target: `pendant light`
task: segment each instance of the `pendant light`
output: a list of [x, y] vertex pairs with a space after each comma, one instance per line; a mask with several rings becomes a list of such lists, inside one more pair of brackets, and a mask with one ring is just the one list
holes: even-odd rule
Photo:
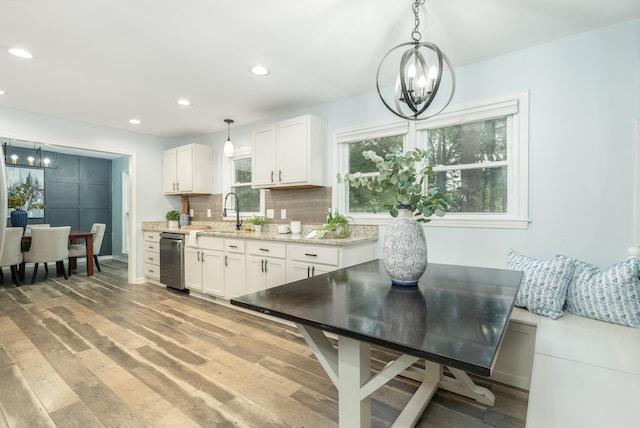
[[234, 152], [234, 147], [232, 142], [230, 138], [230, 124], [234, 123], [234, 120], [230, 119], [225, 119], [224, 122], [227, 123], [228, 129], [228, 136], [226, 141], [224, 145], [224, 155], [228, 157], [229, 157], [233, 156]]
[[[426, 0], [415, 0], [412, 6], [415, 25], [411, 35], [412, 41], [395, 46], [384, 56], [378, 68], [376, 79], [377, 92], [384, 105], [393, 113], [402, 118], [410, 120], [423, 120], [434, 116], [443, 111], [451, 100], [455, 91], [455, 76], [453, 67], [446, 55], [434, 44], [426, 42], [420, 42], [421, 36], [419, 29], [420, 20], [418, 14], [419, 6], [423, 5]], [[386, 100], [380, 89], [380, 77], [392, 73], [396, 75], [393, 100]], [[445, 97], [448, 91], [448, 99]]]

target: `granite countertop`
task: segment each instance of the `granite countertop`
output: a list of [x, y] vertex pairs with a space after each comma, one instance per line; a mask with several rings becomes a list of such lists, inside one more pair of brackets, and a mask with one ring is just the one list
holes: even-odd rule
[[[142, 222], [142, 231], [151, 231], [180, 233], [186, 235], [193, 231], [197, 231], [198, 236], [207, 236], [228, 238], [283, 242], [288, 243], [301, 243], [340, 246], [345, 246], [368, 242], [375, 242], [378, 238], [377, 226], [353, 225], [349, 225], [349, 235], [345, 238], [324, 238], [320, 239], [314, 238], [305, 238], [305, 236], [315, 229], [315, 225], [303, 225], [302, 232], [300, 235], [292, 235], [291, 233], [281, 234], [277, 232], [277, 224], [271, 224], [264, 225], [262, 232], [256, 232], [243, 230], [237, 231], [232, 223], [228, 222], [204, 222], [189, 225], [187, 228], [169, 228], [166, 221], [157, 221], [153, 222]], [[204, 228], [199, 230], [198, 225]]]

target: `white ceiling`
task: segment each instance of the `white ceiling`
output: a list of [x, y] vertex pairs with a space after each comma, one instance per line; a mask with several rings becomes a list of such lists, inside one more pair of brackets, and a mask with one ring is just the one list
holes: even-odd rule
[[[52, 116], [165, 137], [182, 139], [227, 129], [223, 119], [231, 118], [241, 125], [327, 102], [375, 90], [375, 74], [379, 61], [391, 47], [410, 40], [413, 23], [410, 0], [243, 0], [0, 0], [0, 91], [0, 105]], [[422, 40], [438, 44], [456, 67], [640, 16], [640, 0], [428, 0], [421, 24]], [[37, 56], [31, 61], [10, 56], [3, 48], [19, 45]], [[248, 74], [249, 66], [260, 62], [272, 70], [270, 76], [258, 77]], [[174, 101], [182, 96], [193, 101], [193, 107], [180, 107]], [[144, 122], [136, 127], [127, 122], [133, 116]]]

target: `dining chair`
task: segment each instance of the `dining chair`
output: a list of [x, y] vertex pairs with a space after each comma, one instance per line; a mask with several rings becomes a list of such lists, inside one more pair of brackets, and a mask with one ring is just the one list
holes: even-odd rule
[[[50, 228], [50, 224], [27, 224], [27, 225], [24, 231], [24, 236], [31, 236], [31, 233], [32, 229], [37, 228]], [[21, 242], [22, 250], [23, 252], [28, 251], [30, 246], [30, 242], [23, 242], [22, 244]], [[48, 266], [46, 262], [45, 265], [45, 271], [49, 272], [48, 271]]]
[[26, 236], [30, 236], [31, 234], [32, 229], [37, 228], [49, 228], [50, 226], [50, 224], [27, 224], [24, 234]]
[[12, 280], [16, 286], [20, 286], [18, 271], [18, 265], [23, 262], [23, 255], [21, 249], [21, 242], [23, 234], [23, 227], [8, 227], [5, 231], [5, 235], [2, 250], [2, 254], [0, 258], [0, 276], [3, 276], [1, 268], [5, 266], [10, 266]]
[[[106, 224], [94, 223], [92, 226], [91, 231], [93, 235], [93, 258], [96, 268], [100, 273], [101, 271], [98, 259], [106, 229]], [[79, 257], [86, 257], [86, 244], [71, 244], [69, 247], [69, 257], [70, 261], [69, 266], [69, 273], [71, 273], [71, 259]]]
[[36, 277], [39, 263], [56, 262], [57, 270], [62, 273], [65, 279], [69, 279], [64, 264], [64, 260], [69, 258], [68, 242], [70, 230], [70, 226], [65, 226], [61, 227], [39, 228], [32, 229], [31, 246], [29, 251], [23, 253], [25, 263], [34, 263], [34, 267], [31, 282], [33, 285]]

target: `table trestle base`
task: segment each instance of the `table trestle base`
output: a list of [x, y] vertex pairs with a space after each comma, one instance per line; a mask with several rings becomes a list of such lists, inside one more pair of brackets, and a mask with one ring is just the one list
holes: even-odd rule
[[476, 385], [464, 371], [449, 367], [452, 376], [445, 375], [441, 364], [425, 360], [425, 369], [412, 366], [420, 358], [407, 355], [403, 355], [388, 364], [377, 374], [372, 377], [370, 367], [370, 344], [340, 335], [337, 350], [331, 343], [321, 329], [300, 324], [295, 324], [313, 351], [322, 366], [338, 390], [339, 396], [339, 427], [371, 427], [371, 394], [397, 376], [402, 376], [422, 383], [419, 387], [396, 420], [393, 427], [414, 427], [438, 388], [471, 398], [482, 404], [493, 406], [495, 402], [495, 395], [486, 388]]

